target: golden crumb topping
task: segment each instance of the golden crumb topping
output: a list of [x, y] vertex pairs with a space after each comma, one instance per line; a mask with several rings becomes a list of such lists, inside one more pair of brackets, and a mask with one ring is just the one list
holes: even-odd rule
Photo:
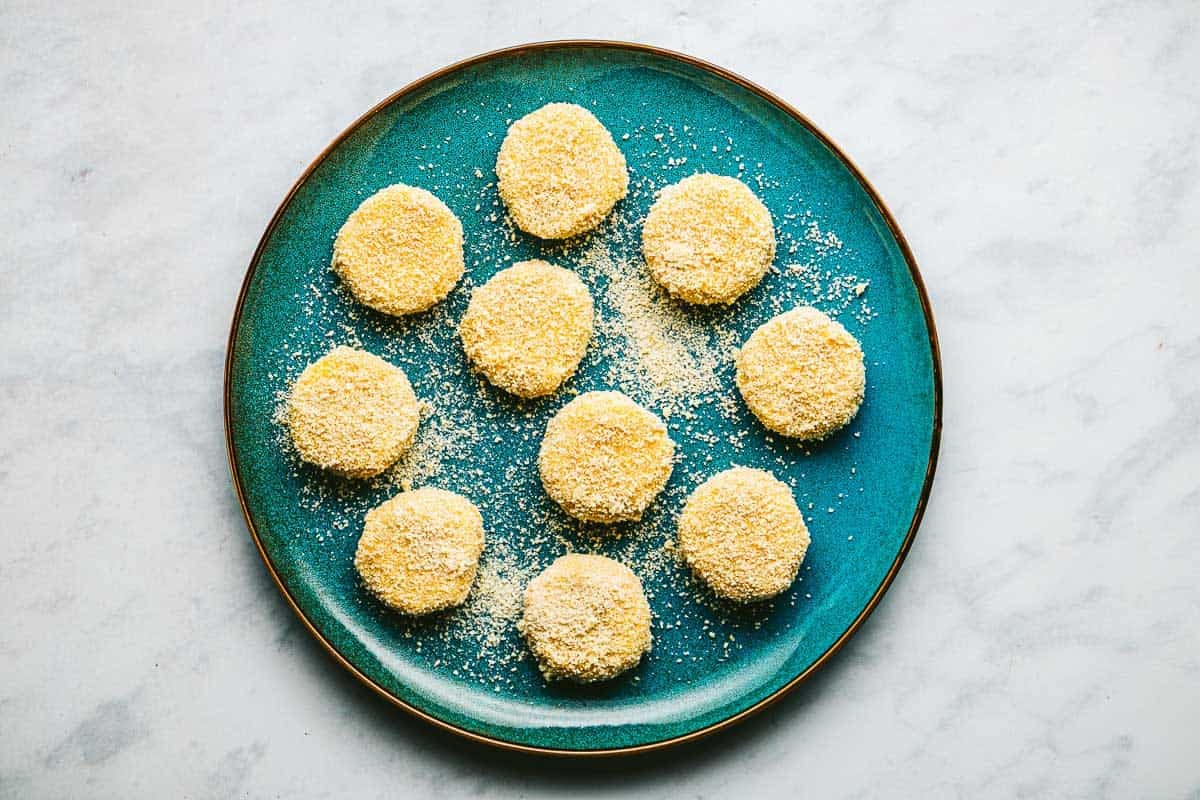
[[538, 464], [542, 483], [549, 496], [569, 514], [584, 521], [608, 523], [640, 519], [645, 510], [664, 487], [672, 471], [674, 445], [662, 420], [620, 392], [606, 391], [582, 394], [560, 409], [548, 424], [538, 456]]
[[494, 385], [522, 398], [532, 398], [551, 394], [574, 373], [585, 353], [593, 331], [593, 302], [587, 288], [574, 272], [538, 260], [518, 263], [499, 272], [474, 292], [459, 329], [464, 349], [473, 366]]
[[696, 575], [718, 595], [734, 601], [749, 602], [770, 598], [786, 590], [795, 578], [810, 542], [809, 533], [789, 487], [764, 470], [736, 467], [712, 476], [692, 492], [679, 518], [678, 529], [680, 553]]
[[609, 132], [591, 112], [577, 105], [565, 103], [550, 103], [511, 124], [500, 149], [496, 164], [499, 193], [515, 223], [521, 230], [543, 239], [563, 239], [581, 234], [597, 226], [627, 192], [628, 176], [625, 159]]
[[642, 233], [643, 253], [652, 277], [671, 295], [686, 302], [697, 304], [730, 303], [758, 284], [769, 268], [775, 254], [775, 234], [770, 212], [749, 188], [735, 178], [698, 173], [663, 189], [647, 216]]
[[399, 316], [424, 311], [446, 297], [464, 273], [463, 232], [460, 221], [444, 203], [428, 191], [403, 184], [396, 184], [385, 188], [368, 198], [351, 214], [337, 234], [334, 246], [332, 266], [358, 301], [383, 313]]
[[749, 338], [736, 357], [736, 383], [748, 407], [766, 427], [785, 436], [806, 440], [821, 439], [848, 423], [858, 411], [865, 390], [865, 370], [863, 352], [858, 342], [843, 326], [815, 308], [803, 306], [775, 317], [760, 326]]
[[650, 609], [640, 581], [634, 573], [621, 563], [599, 555], [569, 554], [559, 558], [529, 584], [524, 593], [524, 611], [519, 627], [547, 680], [567, 679], [583, 683], [609, 679], [635, 666], [652, 643]]
[[368, 512], [355, 555], [355, 566], [365, 585], [381, 602], [402, 613], [420, 615], [459, 605], [465, 601], [475, 577], [484, 542], [483, 522], [479, 511], [469, 500], [453, 492], [428, 487], [401, 493]]
[[307, 367], [292, 386], [287, 401], [285, 418], [294, 446], [303, 460], [348, 477], [365, 478], [381, 473], [402, 456], [412, 443], [419, 421], [419, 404], [404, 371], [366, 351], [340, 346]]

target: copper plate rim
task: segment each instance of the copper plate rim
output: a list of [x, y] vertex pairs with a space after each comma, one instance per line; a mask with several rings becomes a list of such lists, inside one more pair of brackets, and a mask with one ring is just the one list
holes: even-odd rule
[[[255, 250], [240, 289], [230, 329], [225, 362], [223, 398], [226, 445], [233, 483], [246, 524], [260, 555], [279, 591], [310, 633], [334, 659], [371, 690], [403, 710], [442, 729], [480, 743], [523, 753], [570, 757], [629, 755], [654, 751], [693, 741], [729, 727], [774, 703], [813, 674], [853, 636], [876, 607], [892, 583], [912, 545], [929, 499], [939, 451], [942, 425], [942, 384], [940, 350], [930, 300], [912, 252], [894, 217], [870, 182], [835, 142], [795, 108], [767, 90], [733, 72], [692, 56], [654, 46], [613, 40], [580, 39], [544, 41], [493, 50], [446, 66], [405, 86], [375, 105], [333, 140], [301, 174], [275, 212]], [[234, 347], [247, 292], [264, 249], [284, 211], [300, 187], [337, 146], [384, 107], [457, 70], [503, 56], [570, 47], [622, 49], [666, 57], [714, 74], [755, 94], [787, 113], [811, 132], [841, 160], [868, 193], [886, 221], [903, 254], [919, 296], [929, 337], [934, 383], [934, 416], [929, 457], [922, 489], [907, 535], [897, 556], [865, 608], [831, 646], [806, 669], [770, 695], [736, 714], [697, 730], [655, 742], [619, 748], [578, 750], [531, 746], [482, 735], [448, 723], [401, 700], [358, 670], [317, 630], [285, 586], [265, 550], [247, 506], [233, 442], [231, 414], [231, 383]]]

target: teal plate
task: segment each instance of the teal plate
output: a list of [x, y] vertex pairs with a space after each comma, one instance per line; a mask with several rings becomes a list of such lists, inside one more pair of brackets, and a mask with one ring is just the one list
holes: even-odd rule
[[[495, 52], [454, 65], [399, 91], [352, 125], [304, 173], [271, 221], [249, 268], [235, 315], [226, 365], [226, 427], [234, 480], [251, 532], [275, 581], [313, 634], [345, 667], [387, 699], [446, 729], [503, 747], [558, 753], [629, 753], [680, 742], [726, 726], [770, 702], [822, 664], [861, 624], [892, 581], [915, 535], [932, 479], [940, 431], [940, 376], [934, 324], [915, 263], [897, 225], [864, 178], [828, 138], [786, 104], [737, 76], [692, 58], [643, 46], [602, 42], [555, 42]], [[455, 329], [473, 288], [511, 262], [539, 256], [577, 270], [594, 293], [599, 320], [595, 339], [578, 373], [557, 396], [519, 404], [487, 386], [468, 370]], [[775, 267], [760, 285], [728, 310], [696, 311], [656, 299], [639, 258], [639, 226], [658, 188], [700, 171], [739, 176], [763, 198], [775, 218], [779, 244]], [[667, 488], [641, 522], [607, 530], [575, 525], [545, 497], [536, 475], [536, 450], [548, 418], [577, 392], [618, 387], [663, 415], [678, 446], [678, 461]], [[403, 367], [428, 408], [412, 456], [383, 479], [363, 483], [336, 479], [298, 463], [274, 415], [284, 392], [303, 366], [339, 342], [357, 344]], [[654, 649], [635, 670], [600, 686], [545, 685], [514, 630], [522, 586], [533, 574], [566, 550], [600, 552], [623, 560], [641, 576], [654, 611]], [[767, 468], [791, 485], [810, 525], [812, 545], [795, 586], [772, 602], [736, 609], [716, 601], [694, 582], [673, 554], [674, 522], [689, 492], [703, 479], [734, 464]], [[578, 241], [549, 246], [512, 229], [497, 198], [492, 167], [508, 123], [550, 101], [572, 101], [589, 108], [611, 130], [631, 169], [630, 192], [600, 229]], [[732, 351], [765, 319], [803, 302], [835, 315], [862, 343], [867, 363], [867, 398], [851, 425], [823, 442], [803, 447], [769, 435], [743, 407], [732, 381]], [[482, 508], [488, 538], [475, 591], [465, 607], [416, 622], [385, 611], [359, 585], [351, 562], [365, 511], [408, 485], [435, 485], [462, 493]], [[333, 236], [362, 198], [395, 181], [428, 188], [463, 220], [468, 273], [447, 300], [428, 313], [398, 321], [355, 304], [329, 270]]]

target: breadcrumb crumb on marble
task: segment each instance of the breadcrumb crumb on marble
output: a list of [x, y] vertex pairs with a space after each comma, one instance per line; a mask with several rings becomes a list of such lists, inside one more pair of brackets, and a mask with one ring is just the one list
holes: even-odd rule
[[355, 566], [368, 590], [387, 606], [408, 615], [421, 615], [463, 604], [467, 597], [476, 574], [484, 542], [483, 522], [479, 510], [468, 499], [450, 491], [428, 487], [399, 494], [368, 512], [355, 555]]
[[691, 176], [663, 189], [647, 216], [642, 233], [643, 252], [650, 274], [669, 294], [688, 303], [705, 305], [731, 303], [760, 282], [773, 261], [776, 244], [773, 222], [769, 211], [747, 186], [735, 178], [703, 173]]
[[463, 231], [460, 221], [442, 201], [426, 190], [402, 184], [395, 184], [381, 190], [362, 202], [341, 227], [334, 242], [332, 266], [358, 301], [385, 314], [400, 316], [425, 311], [446, 297], [464, 272]]
[[719, 596], [738, 602], [754, 602], [776, 596], [791, 586], [810, 543], [809, 533], [789, 487], [766, 471], [735, 466], [711, 477], [695, 489], [689, 497], [679, 518], [678, 531], [680, 552], [692, 571]]
[[558, 411], [548, 424], [538, 456], [538, 467], [542, 483], [549, 496], [570, 515], [583, 521], [605, 523], [638, 520], [666, 484], [671, 473], [675, 447], [663, 422], [655, 415], [620, 392], [604, 391], [583, 393]]
[[381, 473], [399, 459], [410, 447], [419, 423], [419, 403], [405, 374], [401, 369], [370, 353], [340, 345], [305, 368], [288, 393], [284, 416], [292, 440], [301, 459], [347, 477], [366, 478]]
[[543, 239], [564, 239], [581, 234], [597, 226], [627, 193], [628, 173], [624, 156], [603, 124], [587, 109], [570, 103], [550, 103], [513, 122], [501, 145], [496, 164], [499, 193], [515, 223], [521, 230]]
[[564, 679], [584, 683], [610, 679], [636, 666], [652, 644], [650, 609], [640, 579], [622, 563], [600, 555], [568, 554], [557, 559], [544, 571], [530, 582], [524, 593], [524, 613], [518, 625], [546, 680]]
[[574, 373], [585, 353], [593, 331], [593, 302], [588, 289], [575, 273], [539, 260], [518, 263], [499, 272], [473, 293], [459, 330], [464, 349], [473, 366], [494, 385], [518, 397], [533, 398], [551, 394]]
[[736, 357], [736, 383], [746, 404], [764, 426], [784, 436], [804, 440], [822, 439], [847, 424], [856, 414], [861, 404], [865, 388], [865, 369], [863, 352], [858, 342], [843, 326], [815, 308], [802, 306], [770, 319], [753, 332]]

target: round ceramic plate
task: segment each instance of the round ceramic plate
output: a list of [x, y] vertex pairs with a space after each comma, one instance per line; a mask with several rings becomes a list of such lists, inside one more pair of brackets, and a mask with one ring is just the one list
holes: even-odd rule
[[[234, 478], [251, 532], [282, 591], [317, 638], [355, 675], [393, 702], [443, 727], [494, 744], [550, 752], [625, 752], [683, 741], [727, 725], [774, 699], [820, 666], [862, 623], [894, 577], [915, 533], [932, 478], [940, 425], [940, 380], [934, 325], [914, 261], [894, 221], [865, 180], [830, 140], [784, 103], [736, 76], [687, 56], [620, 43], [564, 42], [513, 48], [464, 61], [411, 85], [370, 111], [332, 144], [301, 177], [267, 228], [247, 273], [231, 334], [226, 377], [226, 424]], [[598, 314], [596, 336], [577, 374], [554, 397], [520, 404], [482, 382], [466, 365], [456, 328], [473, 289], [506, 265], [536, 256], [575, 269], [592, 290]], [[663, 416], [677, 445], [677, 462], [668, 486], [641, 522], [609, 529], [575, 525], [544, 494], [537, 476], [535, 455], [548, 418], [578, 392], [618, 388]], [[701, 171], [739, 177], [764, 199], [777, 225], [776, 265], [761, 284], [728, 309], [700, 310], [675, 305], [657, 294], [640, 259], [640, 224], [660, 187]], [[340, 480], [297, 462], [276, 414], [291, 379], [334, 344], [359, 345], [403, 367], [426, 406], [414, 450], [395, 470], [372, 482]], [[768, 469], [792, 486], [809, 524], [813, 542], [794, 587], [771, 602], [739, 608], [719, 603], [691, 578], [672, 551], [675, 520], [689, 492], [706, 477], [736, 464]], [[522, 588], [537, 571], [568, 550], [604, 553], [629, 564], [645, 584], [654, 614], [654, 648], [636, 669], [610, 682], [587, 687], [544, 683], [516, 631]], [[631, 191], [601, 228], [577, 241], [548, 245], [514, 230], [498, 201], [493, 166], [509, 122], [553, 100], [585, 105], [609, 128], [629, 165]], [[807, 303], [833, 314], [863, 343], [869, 382], [863, 407], [849, 426], [823, 442], [802, 446], [769, 435], [745, 409], [733, 383], [733, 353], [771, 315]], [[481, 507], [488, 538], [477, 583], [465, 607], [419, 621], [389, 613], [367, 595], [355, 576], [353, 554], [366, 510], [408, 486], [433, 485], [462, 493]], [[461, 218], [465, 232], [467, 272], [459, 286], [432, 311], [400, 321], [356, 305], [329, 269], [333, 237], [363, 198], [396, 181], [430, 189]]]

